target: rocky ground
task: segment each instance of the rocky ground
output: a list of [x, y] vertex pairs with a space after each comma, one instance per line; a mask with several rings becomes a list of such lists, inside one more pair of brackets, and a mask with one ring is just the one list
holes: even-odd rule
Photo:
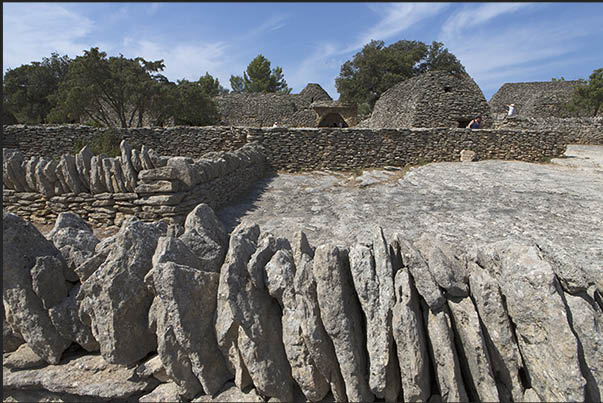
[[446, 240], [468, 248], [473, 243], [491, 242], [506, 239], [535, 242], [550, 255], [577, 263], [590, 271], [601, 271], [603, 259], [603, 146], [570, 145], [564, 157], [542, 164], [494, 160], [472, 162], [434, 163], [406, 170], [365, 170], [360, 176], [351, 173], [319, 172], [308, 174], [283, 174], [264, 180], [242, 202], [220, 210], [218, 214], [230, 232], [239, 222], [257, 222], [262, 229], [290, 239], [295, 230], [303, 229], [313, 246], [329, 241], [350, 245], [360, 239], [369, 239], [376, 225], [382, 226], [387, 237], [398, 231], [413, 239], [425, 232], [436, 232]]

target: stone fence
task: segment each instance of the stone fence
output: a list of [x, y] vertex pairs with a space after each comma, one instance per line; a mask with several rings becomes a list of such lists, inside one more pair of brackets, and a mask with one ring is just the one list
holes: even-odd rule
[[5, 209], [35, 222], [46, 223], [54, 221], [59, 213], [68, 211], [76, 213], [95, 226], [119, 225], [128, 216], [135, 216], [144, 221], [153, 221], [168, 217], [168, 221], [180, 222], [198, 203], [205, 203], [215, 209], [232, 202], [265, 174], [265, 157], [259, 145], [246, 145], [233, 152], [209, 152], [199, 159], [160, 156], [152, 149], [142, 146], [140, 150], [132, 149], [126, 141], [121, 140], [121, 157], [112, 158], [93, 155], [87, 145], [75, 156], [66, 153], [58, 160], [37, 156], [26, 159], [20, 151], [3, 148], [3, 200]]
[[518, 129], [541, 130], [552, 130], [562, 132], [566, 137], [568, 143], [599, 145], [603, 144], [603, 117], [559, 118], [542, 118], [526, 117], [521, 115], [506, 117], [506, 114], [498, 114], [494, 122], [494, 128], [499, 129]]

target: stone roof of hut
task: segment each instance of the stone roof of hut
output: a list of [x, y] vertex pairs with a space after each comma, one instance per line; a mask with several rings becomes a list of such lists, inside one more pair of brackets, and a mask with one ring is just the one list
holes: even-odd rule
[[249, 94], [233, 93], [213, 98], [218, 108], [221, 118], [220, 125], [260, 127], [272, 126], [277, 121], [279, 126], [294, 127], [315, 127], [317, 116], [311, 105], [314, 101], [332, 101], [332, 99], [324, 89], [318, 84], [310, 83], [298, 94], [256, 93]]
[[465, 127], [468, 122], [480, 115], [485, 126], [489, 124], [490, 117], [489, 106], [481, 90], [469, 75], [442, 71], [431, 71], [401, 82], [392, 87], [382, 94], [375, 104], [371, 117], [361, 124], [371, 128], [429, 127]]
[[580, 81], [548, 81], [546, 82], [532, 82], [506, 83], [494, 94], [489, 102], [493, 114], [506, 113], [508, 109], [505, 105], [513, 103], [517, 114], [522, 116], [538, 118], [559, 117], [569, 117], [568, 112], [564, 110], [563, 105], [571, 99], [575, 87]]

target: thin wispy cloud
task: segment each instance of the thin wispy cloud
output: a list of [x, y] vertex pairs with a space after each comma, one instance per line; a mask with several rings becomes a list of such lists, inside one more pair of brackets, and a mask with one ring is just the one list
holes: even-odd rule
[[92, 20], [67, 9], [60, 5], [49, 3], [23, 3], [19, 4], [5, 3], [3, 7], [3, 47], [4, 71], [8, 68], [15, 68], [23, 64], [28, 64], [34, 61], [39, 61], [44, 57], [49, 57], [52, 52], [56, 52], [62, 55], [66, 54], [73, 56], [80, 54], [83, 49], [89, 48], [88, 43], [84, 38], [94, 30], [94, 24]]
[[469, 30], [489, 22], [497, 17], [509, 14], [514, 13], [527, 7], [533, 7], [533, 4], [525, 3], [489, 3], [477, 6], [473, 4], [466, 6], [460, 11], [452, 14], [443, 25], [442, 30], [442, 36], [448, 38], [464, 30]]
[[359, 36], [357, 40], [344, 50], [344, 52], [350, 52], [361, 48], [372, 40], [386, 40], [396, 36], [418, 23], [436, 15], [443, 11], [449, 5], [442, 3], [394, 3], [381, 6], [371, 4], [370, 9], [381, 15], [381, 19], [377, 23]]
[[286, 21], [289, 17], [288, 15], [280, 14], [278, 15], [273, 15], [266, 20], [261, 24], [250, 31], [248, 33], [246, 36], [248, 38], [252, 36], [257, 36], [266, 33], [272, 32], [282, 28], [286, 26]]

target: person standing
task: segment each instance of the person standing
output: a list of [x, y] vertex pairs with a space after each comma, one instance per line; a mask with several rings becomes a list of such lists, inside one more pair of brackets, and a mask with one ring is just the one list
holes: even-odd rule
[[515, 105], [512, 103], [508, 105], [504, 105], [508, 107], [508, 111], [507, 116], [511, 116], [514, 115], [515, 111]]
[[481, 117], [477, 117], [477, 118], [470, 121], [466, 128], [475, 129], [479, 129], [481, 124]]

